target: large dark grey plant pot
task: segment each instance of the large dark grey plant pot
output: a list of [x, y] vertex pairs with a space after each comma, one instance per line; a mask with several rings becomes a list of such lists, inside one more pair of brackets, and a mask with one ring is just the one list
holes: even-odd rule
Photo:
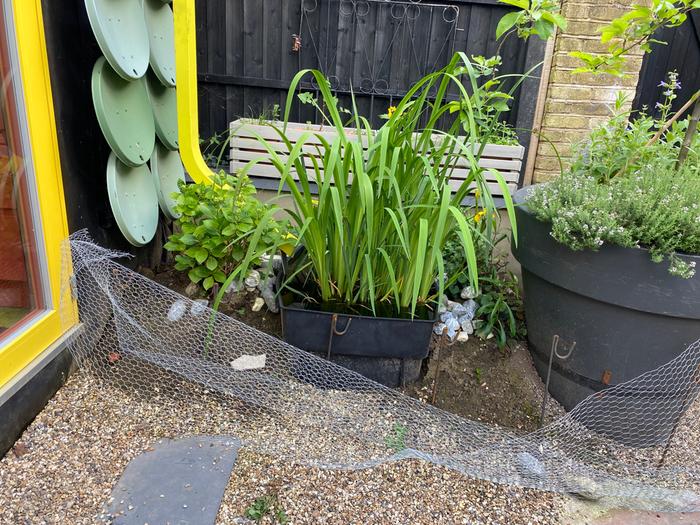
[[[571, 357], [565, 360], [554, 358], [549, 391], [568, 411], [590, 394], [634, 378], [675, 358], [690, 344], [700, 338], [700, 271], [691, 280], [669, 275], [667, 263], [653, 263], [646, 250], [604, 245], [599, 251], [573, 251], [551, 238], [549, 224], [537, 220], [525, 205], [528, 187], [515, 195], [519, 241], [512, 251], [522, 266], [525, 308], [530, 350], [540, 375], [545, 378], [553, 335], [560, 335], [560, 352], [565, 352], [575, 341], [576, 345]], [[631, 426], [621, 439], [634, 445], [634, 428], [640, 428], [648, 435], [655, 435], [658, 442], [665, 440], [672, 425], [685, 407], [683, 400], [687, 393], [675, 385], [657, 385], [635, 395], [644, 399], [645, 403], [617, 400], [618, 413], [625, 413], [625, 418], [618, 424]], [[667, 395], [678, 397], [678, 402], [670, 405], [658, 400]], [[700, 256], [680, 256], [688, 261], [700, 262]], [[601, 428], [609, 428], [609, 421], [601, 422]]]

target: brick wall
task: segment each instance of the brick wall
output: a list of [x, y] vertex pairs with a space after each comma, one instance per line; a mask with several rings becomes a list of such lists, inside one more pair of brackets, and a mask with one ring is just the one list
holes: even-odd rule
[[[562, 0], [562, 12], [569, 22], [566, 32], [560, 32], [555, 40], [552, 67], [547, 88], [541, 130], [542, 134], [553, 143], [564, 160], [570, 157], [573, 144], [585, 138], [588, 132], [597, 124], [605, 120], [616, 97], [617, 92], [622, 91], [629, 95], [628, 104], [632, 102], [635, 93], [642, 57], [638, 54], [629, 55], [626, 67], [627, 77], [621, 78], [572, 72], [581, 63], [567, 54], [571, 51], [606, 52], [607, 45], [601, 44], [597, 29], [629, 10], [633, 1], [620, 3], [603, 0]], [[543, 182], [559, 175], [559, 165], [551, 145], [542, 139], [538, 145], [532, 182]]]

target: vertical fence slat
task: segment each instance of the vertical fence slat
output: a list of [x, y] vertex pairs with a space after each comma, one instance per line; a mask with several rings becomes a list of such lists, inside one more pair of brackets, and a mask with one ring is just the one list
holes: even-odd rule
[[[284, 107], [289, 82], [299, 69], [307, 67], [319, 68], [331, 77], [341, 105], [349, 109], [351, 102], [348, 92], [352, 84], [360, 111], [368, 117], [374, 127], [383, 124], [380, 116], [421, 76], [444, 65], [455, 51], [465, 51], [467, 55], [487, 55], [499, 48], [494, 36], [497, 20], [510, 9], [494, 0], [436, 0], [430, 2], [360, 0], [208, 0], [198, 3], [198, 16], [204, 16], [204, 22], [198, 21], [198, 39], [205, 44], [198, 48], [202, 86], [200, 93], [200, 124], [202, 137], [227, 128], [227, 122], [242, 116], [257, 116], [277, 103]], [[504, 60], [501, 73], [522, 73], [526, 64], [539, 51], [514, 38], [501, 48]], [[313, 109], [295, 102], [291, 116], [294, 121], [318, 121], [319, 117]], [[522, 105], [515, 105], [507, 120], [521, 125], [529, 117]], [[292, 50], [293, 34], [301, 35], [301, 49], [297, 52]], [[534, 107], [535, 101], [533, 97], [523, 105]], [[458, 8], [459, 16], [452, 22], [454, 8]], [[306, 81], [305, 90], [313, 89]]]

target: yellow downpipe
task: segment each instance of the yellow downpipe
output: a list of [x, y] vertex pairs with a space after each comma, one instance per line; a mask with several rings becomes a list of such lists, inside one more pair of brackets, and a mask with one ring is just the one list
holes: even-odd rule
[[186, 171], [195, 182], [210, 182], [213, 173], [207, 165], [203, 158], [199, 141], [198, 96], [196, 46], [195, 0], [173, 0], [175, 33], [177, 104], [180, 154]]

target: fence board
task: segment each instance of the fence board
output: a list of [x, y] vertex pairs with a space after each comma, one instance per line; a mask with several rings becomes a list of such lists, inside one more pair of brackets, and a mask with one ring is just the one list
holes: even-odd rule
[[[328, 75], [342, 105], [350, 108], [350, 89], [355, 92], [358, 107], [375, 127], [383, 124], [381, 117], [390, 105], [395, 105], [415, 80], [445, 64], [455, 51], [463, 51], [470, 55], [486, 55], [499, 49], [494, 34], [498, 20], [511, 9], [493, 0], [361, 0], [209, 0], [197, 3], [197, 17], [200, 99], [200, 136], [206, 138], [226, 130], [230, 122], [243, 117], [270, 116], [270, 109], [276, 104], [284, 108], [289, 82], [301, 67], [319, 68]], [[524, 72], [526, 66], [542, 59], [543, 47], [535, 38], [525, 42], [513, 38], [500, 48], [504, 59], [501, 70], [503, 74]], [[537, 91], [537, 82], [532, 81], [523, 88], [523, 101], [504, 116], [508, 122], [521, 128], [530, 127]], [[311, 107], [294, 100], [290, 120], [320, 123], [320, 115]], [[300, 52], [292, 51], [294, 34], [301, 35], [302, 45]], [[306, 80], [302, 88], [316, 93], [316, 85]], [[523, 146], [528, 145], [526, 132], [520, 141]]]
[[656, 113], [655, 106], [656, 102], [660, 100], [663, 88], [658, 85], [666, 76], [668, 72], [674, 70], [678, 72], [682, 87], [673, 103], [673, 109], [677, 111], [700, 87], [700, 36], [700, 13], [692, 12], [685, 23], [676, 28], [664, 29], [660, 30], [655, 37], [668, 44], [652, 44], [652, 53], [645, 56], [640, 74], [640, 79], [633, 104], [634, 110], [641, 110], [644, 106], [652, 113]]

